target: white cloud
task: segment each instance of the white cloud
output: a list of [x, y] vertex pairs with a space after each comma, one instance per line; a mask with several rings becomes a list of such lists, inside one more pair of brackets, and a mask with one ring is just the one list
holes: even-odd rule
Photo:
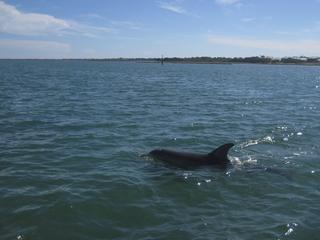
[[277, 31], [272, 32], [279, 35], [292, 35], [297, 34], [292, 32], [279, 30]]
[[187, 14], [187, 11], [181, 7], [176, 4], [172, 3], [164, 2], [159, 2], [159, 7], [166, 10], [179, 14]]
[[106, 20], [106, 17], [103, 16], [99, 14], [95, 13], [89, 13], [81, 16], [89, 19], [93, 19]]
[[215, 0], [216, 3], [222, 5], [228, 5], [239, 4], [240, 2], [240, 0]]
[[256, 20], [255, 18], [242, 18], [241, 21], [244, 22], [249, 23], [247, 22], [252, 22]]
[[69, 44], [59, 42], [51, 41], [44, 41], [24, 40], [0, 39], [0, 58], [39, 58], [40, 55], [42, 59], [43, 58], [63, 58], [68, 56], [70, 52], [71, 48]]
[[59, 33], [70, 28], [70, 24], [66, 21], [61, 19], [56, 18], [52, 16], [44, 14], [30, 13], [25, 13], [21, 12], [14, 7], [5, 3], [0, 0], [0, 31], [6, 33], [16, 34], [21, 35], [34, 35], [54, 33]]
[[115, 32], [116, 30], [112, 28], [107, 27], [95, 26], [83, 24], [78, 23], [74, 21], [69, 21], [71, 26], [69, 30], [64, 33], [69, 34], [78, 34], [83, 35], [89, 37], [100, 37], [101, 35], [102, 34]]
[[51, 41], [45, 41], [25, 40], [17, 40], [7, 39], [9, 40], [4, 39], [0, 39], [0, 46], [3, 47], [15, 47], [24, 48], [29, 49], [27, 48], [38, 49], [51, 48], [68, 50], [70, 48], [69, 44], [59, 42]]
[[320, 32], [320, 22], [318, 21], [314, 23], [313, 26], [312, 26], [308, 28], [305, 28], [301, 31], [304, 33], [315, 33]]
[[320, 40], [293, 40], [287, 41], [273, 40], [253, 39], [236, 37], [222, 36], [210, 35], [208, 38], [209, 43], [219, 45], [239, 48], [246, 49], [256, 49], [266, 51], [279, 51], [285, 54], [295, 55], [299, 55], [303, 54], [307, 55], [309, 54], [316, 55], [320, 55]]
[[0, 0], [0, 32], [5, 33], [20, 35], [48, 35], [52, 34], [56, 35], [69, 34], [79, 34], [91, 37], [96, 36], [100, 33], [106, 33], [114, 31], [112, 28], [92, 26], [78, 23], [74, 21], [69, 21], [45, 14], [33, 13], [25, 13], [20, 11], [14, 6], [7, 4]]
[[320, 31], [320, 23], [319, 21], [315, 21], [311, 26], [299, 29], [295, 29], [290, 31], [284, 30], [280, 30], [274, 31], [272, 32], [279, 35], [298, 36], [313, 36], [318, 38], [318, 35]]
[[142, 26], [139, 24], [134, 22], [128, 21], [111, 21], [111, 24], [116, 27], [119, 28], [121, 28], [133, 30], [142, 30]]

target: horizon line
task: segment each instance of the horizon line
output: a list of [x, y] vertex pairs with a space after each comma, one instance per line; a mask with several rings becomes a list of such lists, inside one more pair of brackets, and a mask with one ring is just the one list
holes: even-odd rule
[[43, 58], [39, 57], [33, 58], [12, 58], [8, 57], [4, 58], [0, 58], [0, 60], [94, 60], [121, 60], [121, 59], [125, 60], [146, 59], [169, 59], [176, 58], [181, 59], [202, 58], [212, 58], [210, 59], [221, 58], [231, 59], [240, 58], [251, 58], [255, 57], [262, 58], [275, 59], [291, 58], [295, 58], [320, 59], [320, 56], [307, 56], [303, 55], [297, 56], [298, 55], [288, 56], [276, 57], [272, 56], [260, 55], [253, 55], [251, 56], [235, 56], [231, 57], [221, 56], [189, 56], [179, 57], [175, 56], [171, 57], [160, 57], [162, 56], [156, 57], [80, 57], [60, 58]]

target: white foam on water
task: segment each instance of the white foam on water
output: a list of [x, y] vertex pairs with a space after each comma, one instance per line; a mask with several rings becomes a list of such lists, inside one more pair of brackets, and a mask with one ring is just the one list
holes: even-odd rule
[[250, 156], [248, 156], [249, 158], [248, 159], [243, 161], [243, 163], [253, 164], [257, 163], [257, 159], [255, 159]]
[[293, 228], [289, 228], [285, 234], [287, 236], [293, 232]]
[[294, 227], [295, 229], [298, 225], [299, 224], [292, 222], [294, 223], [288, 223], [287, 226], [288, 230], [285, 232], [285, 236], [287, 236], [291, 234], [294, 230]]
[[235, 165], [241, 165], [242, 164], [241, 160], [237, 157], [229, 156], [230, 161]]
[[274, 141], [273, 137], [269, 136], [267, 136], [262, 139], [265, 143], [266, 142], [273, 143]]
[[285, 131], [289, 128], [286, 126], [279, 126], [278, 128], [282, 130], [286, 130]]
[[185, 171], [182, 175], [185, 180], [186, 180], [193, 175], [191, 174], [193, 173], [186, 172]]
[[260, 142], [257, 140], [249, 140], [249, 141], [244, 143], [241, 147], [244, 148], [254, 145], [256, 145]]
[[230, 160], [234, 167], [237, 168], [242, 168], [243, 165], [254, 164], [258, 163], [257, 162], [257, 159], [256, 159], [251, 156], [247, 156], [247, 158], [242, 160], [241, 160], [237, 157], [230, 157]]
[[240, 145], [241, 148], [245, 148], [250, 146], [259, 144], [260, 143], [273, 143], [275, 142], [273, 137], [269, 135], [266, 136], [258, 139], [250, 140], [241, 144]]

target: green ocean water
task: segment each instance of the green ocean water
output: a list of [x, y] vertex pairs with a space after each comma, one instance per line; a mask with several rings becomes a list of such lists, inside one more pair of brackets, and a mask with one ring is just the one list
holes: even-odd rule
[[[132, 63], [55, 60], [0, 60], [0, 239], [30, 239], [34, 240], [69, 239], [228, 239], [232, 240], [249, 239], [320, 239], [320, 67], [301, 66], [241, 65], [211, 65]], [[225, 142], [236, 143], [230, 152], [231, 166], [226, 170], [207, 167], [191, 170], [169, 167], [143, 155], [155, 148], [165, 148], [204, 153], [209, 152]]]

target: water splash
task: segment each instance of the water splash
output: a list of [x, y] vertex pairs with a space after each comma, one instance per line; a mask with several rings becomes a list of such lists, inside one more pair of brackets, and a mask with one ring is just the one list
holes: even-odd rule
[[186, 172], [185, 171], [182, 175], [185, 180], [186, 180], [193, 175], [191, 174], [193, 173]]
[[255, 145], [262, 143], [274, 143], [275, 141], [274, 142], [274, 137], [269, 135], [266, 136], [261, 138], [250, 140], [247, 141], [241, 144], [239, 144], [240, 149], [241, 148], [244, 148]]
[[229, 157], [232, 164], [235, 168], [236, 169], [241, 169], [243, 166], [248, 165], [252, 165], [257, 163], [258, 162], [257, 159], [252, 156], [248, 155], [246, 156], [245, 157], [245, 158], [241, 160], [241, 159], [237, 157], [233, 157], [231, 156]]
[[244, 164], [256, 164], [257, 163], [257, 159], [253, 158], [252, 156], [248, 156], [248, 159], [244, 160], [243, 163]]
[[281, 125], [279, 126], [278, 126], [272, 131], [274, 135], [274, 139], [276, 140], [279, 139], [282, 141], [287, 142], [291, 139], [296, 136], [301, 136], [303, 135], [303, 131], [305, 127], [306, 126], [293, 126]]
[[287, 226], [288, 230], [283, 234], [286, 236], [290, 235], [298, 225], [298, 224], [293, 222], [294, 223], [292, 223], [287, 224]]

